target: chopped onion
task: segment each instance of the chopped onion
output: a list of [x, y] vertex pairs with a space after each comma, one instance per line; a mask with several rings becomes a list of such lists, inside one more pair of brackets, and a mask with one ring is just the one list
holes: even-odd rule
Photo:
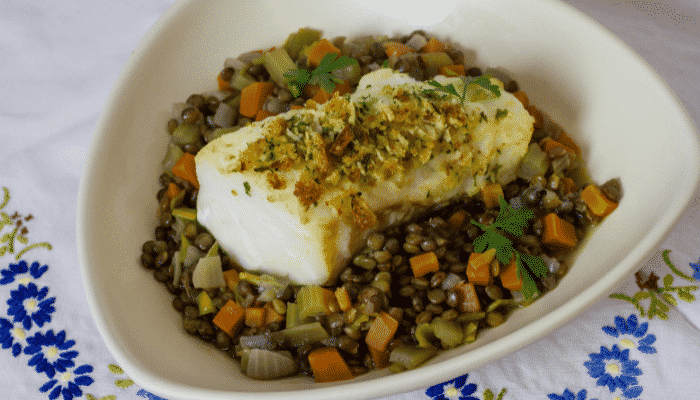
[[247, 68], [247, 65], [242, 61], [237, 58], [227, 58], [224, 63], [224, 68], [233, 68], [234, 70], [238, 70]]
[[271, 350], [275, 347], [271, 341], [269, 336], [262, 334], [258, 335], [248, 336], [241, 336], [239, 341], [240, 345], [245, 348], [254, 349], [264, 349]]
[[184, 153], [184, 151], [178, 146], [174, 144], [170, 143], [165, 157], [162, 162], [163, 171], [171, 171], [172, 167], [177, 163]]
[[196, 288], [211, 288], [222, 287], [226, 285], [223, 275], [221, 257], [217, 255], [218, 256], [206, 257], [202, 257], [198, 262], [193, 272], [192, 279], [193, 286]]
[[196, 246], [189, 245], [186, 250], [183, 260], [183, 265], [185, 268], [189, 268], [196, 264], [203, 254]]
[[221, 127], [227, 128], [232, 126], [236, 116], [236, 111], [226, 103], [222, 102], [217, 108], [216, 112], [213, 117], [213, 121], [214, 125]]
[[418, 34], [414, 34], [405, 44], [415, 49], [415, 50], [419, 50], [423, 48], [427, 43], [427, 39], [422, 35]]
[[277, 379], [297, 373], [297, 365], [295, 361], [286, 355], [281, 353], [268, 350], [258, 349], [251, 349], [246, 358], [246, 366], [241, 365], [247, 376], [257, 379]]
[[560, 265], [559, 261], [555, 258], [551, 257], [549, 257], [543, 254], [544, 255], [540, 255], [540, 257], [544, 262], [550, 272], [551, 273], [555, 273], [559, 270], [560, 266]]
[[463, 282], [463, 279], [462, 279], [457, 275], [451, 272], [444, 278], [441, 287], [444, 290], [448, 290], [452, 288], [458, 284]]
[[179, 283], [182, 270], [182, 263], [180, 259], [180, 253], [179, 251], [175, 251], [172, 258], [173, 262], [173, 284], [175, 287], [179, 287]]

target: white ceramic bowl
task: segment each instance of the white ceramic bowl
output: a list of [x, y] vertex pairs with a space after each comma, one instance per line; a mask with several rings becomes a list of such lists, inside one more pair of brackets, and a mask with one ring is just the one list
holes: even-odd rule
[[[124, 69], [99, 120], [82, 183], [78, 217], [78, 239], [84, 283], [97, 326], [117, 361], [137, 383], [168, 398], [209, 399], [276, 399], [282, 394], [288, 399], [369, 398], [426, 387], [447, 380], [518, 349], [556, 329], [614, 289], [617, 283], [641, 265], [677, 220], [697, 187], [700, 170], [698, 138], [695, 129], [675, 97], [642, 60], [611, 34], [569, 6], [551, 0], [509, 1], [505, 0], [436, 2], [412, 9], [403, 2], [361, 1], [180, 1], [153, 26]], [[621, 177], [625, 196], [616, 211], [589, 238], [571, 270], [556, 289], [530, 307], [514, 314], [504, 325], [486, 332], [473, 344], [445, 352], [417, 370], [389, 376], [386, 369], [336, 384], [314, 384], [310, 378], [298, 377], [269, 382], [252, 380], [242, 375], [237, 364], [221, 352], [186, 334], [164, 288], [138, 262], [141, 244], [151, 237], [155, 224], [156, 194], [161, 161], [168, 138], [164, 128], [173, 103], [185, 99], [189, 94], [212, 89], [225, 58], [250, 50], [282, 44], [289, 33], [305, 26], [322, 29], [325, 37], [409, 33], [419, 27], [466, 49], [466, 64], [507, 70], [533, 102], [564, 127], [580, 144], [594, 180], [601, 183], [612, 177]]]

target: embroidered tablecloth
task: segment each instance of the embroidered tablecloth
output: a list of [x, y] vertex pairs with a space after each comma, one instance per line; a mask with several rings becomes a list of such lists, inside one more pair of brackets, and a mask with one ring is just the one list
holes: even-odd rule
[[[162, 399], [136, 383], [114, 361], [96, 330], [87, 305], [79, 271], [75, 235], [76, 202], [81, 172], [98, 114], [121, 68], [146, 31], [171, 4], [172, 0], [115, 0], [108, 2], [76, 1], [0, 0], [0, 399]], [[393, 399], [536, 399], [541, 400], [700, 399], [700, 302], [696, 300], [700, 278], [700, 193], [657, 252], [613, 294], [557, 331], [511, 355], [433, 387], [389, 397]], [[700, 122], [700, 4], [696, 0], [634, 1], [570, 0], [570, 4], [600, 22], [633, 48], [659, 73], [683, 103], [697, 126]]]

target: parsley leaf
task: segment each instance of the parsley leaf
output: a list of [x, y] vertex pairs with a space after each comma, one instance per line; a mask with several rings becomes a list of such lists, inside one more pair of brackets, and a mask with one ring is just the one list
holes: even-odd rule
[[251, 196], [250, 189], [251, 191], [251, 187], [249, 183], [250, 182], [245, 181], [243, 183], [245, 191], [245, 193], [249, 196]]
[[476, 78], [469, 79], [465, 77], [461, 76], [460, 77], [464, 84], [464, 86], [461, 94], [459, 94], [453, 84], [443, 85], [434, 80], [427, 81], [426, 83], [434, 87], [435, 89], [432, 88], [423, 90], [423, 93], [429, 93], [439, 91], [456, 96], [460, 99], [460, 104], [463, 104], [466, 99], [467, 87], [472, 84], [477, 85], [493, 94], [498, 98], [501, 94], [498, 86], [490, 82], [490, 75], [483, 75]]
[[522, 279], [523, 283], [521, 291], [526, 300], [531, 299], [540, 292], [531, 274], [541, 278], [546, 276], [547, 268], [543, 260], [539, 257], [521, 253], [515, 250], [510, 239], [501, 234], [498, 230], [505, 231], [516, 237], [521, 237], [529, 222], [534, 216], [534, 212], [526, 207], [521, 207], [517, 209], [510, 207], [503, 197], [499, 197], [500, 210], [495, 222], [487, 227], [473, 220], [470, 222], [485, 231], [473, 241], [474, 252], [481, 253], [492, 248], [496, 248], [496, 257], [501, 264], [506, 265], [515, 257], [517, 267], [516, 272], [517, 276]]
[[304, 86], [307, 84], [319, 85], [325, 92], [331, 93], [335, 88], [336, 84], [343, 82], [332, 74], [333, 71], [340, 70], [348, 67], [357, 63], [357, 60], [344, 55], [337, 58], [337, 54], [333, 53], [328, 53], [322, 59], [318, 66], [313, 71], [309, 71], [303, 68], [287, 71], [283, 76], [287, 79], [290, 91], [294, 97], [298, 97], [302, 94]]
[[508, 109], [500, 109], [500, 108], [496, 110], [496, 116], [495, 114], [496, 121], [498, 121], [503, 118], [505, 118], [508, 114]]

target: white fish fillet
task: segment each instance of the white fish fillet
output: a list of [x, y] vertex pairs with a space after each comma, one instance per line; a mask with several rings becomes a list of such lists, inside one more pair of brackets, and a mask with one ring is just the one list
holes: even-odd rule
[[[247, 126], [213, 141], [196, 155], [196, 170], [200, 186], [197, 205], [199, 222], [211, 232], [224, 250], [245, 268], [288, 277], [298, 284], [324, 284], [334, 280], [353, 254], [361, 248], [368, 234], [414, 217], [429, 207], [465, 193], [473, 195], [490, 180], [505, 184], [515, 179], [533, 131], [533, 119], [515, 97], [502, 90], [500, 97], [461, 104], [455, 95], [424, 95], [423, 90], [431, 87], [388, 69], [381, 69], [363, 77], [353, 95], [345, 98], [337, 97], [318, 107], [291, 111]], [[290, 167], [279, 154], [289, 154], [290, 145], [302, 156]], [[460, 80], [438, 77], [443, 84], [453, 83], [461, 92]], [[288, 142], [286, 148], [266, 142], [271, 137]], [[352, 141], [342, 146], [343, 131], [354, 133]], [[320, 193], [299, 185], [299, 180], [311, 183]], [[359, 159], [352, 158], [361, 149], [365, 152]], [[503, 87], [499, 81], [492, 79], [492, 83]], [[367, 141], [367, 134], [378, 135]]]

